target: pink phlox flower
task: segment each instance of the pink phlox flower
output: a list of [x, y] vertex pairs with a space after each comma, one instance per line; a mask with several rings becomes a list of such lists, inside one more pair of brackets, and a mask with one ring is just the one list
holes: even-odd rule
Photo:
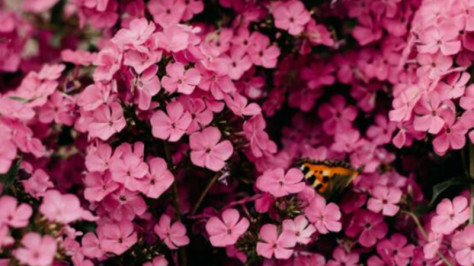
[[377, 213], [382, 212], [383, 215], [388, 216], [394, 216], [398, 211], [401, 207], [395, 205], [401, 201], [402, 192], [399, 188], [393, 187], [381, 186], [377, 186], [371, 190], [372, 199], [371, 197], [367, 203], [367, 208], [372, 211]]
[[201, 75], [199, 71], [195, 68], [191, 68], [185, 69], [184, 65], [178, 62], [173, 63], [169, 63], [166, 67], [166, 74], [161, 81], [163, 86], [168, 92], [172, 93], [176, 91], [185, 94], [190, 94], [194, 91], [195, 87], [199, 84], [201, 79]]
[[365, 247], [371, 247], [375, 245], [378, 240], [384, 238], [387, 233], [388, 229], [387, 225], [384, 221], [384, 215], [374, 213], [370, 211], [364, 210], [358, 210], [354, 215], [349, 225], [346, 230], [346, 235], [353, 237], [357, 237], [360, 244]]
[[90, 145], [88, 148], [87, 153], [85, 157], [85, 165], [88, 171], [93, 172], [104, 172], [109, 169], [110, 165], [110, 161], [112, 157], [112, 149], [107, 143], [98, 142], [97, 145]]
[[77, 50], [75, 51], [68, 49], [66, 49], [61, 51], [61, 58], [63, 61], [72, 63], [78, 65], [88, 66], [95, 60], [96, 54], [81, 50]]
[[[314, 20], [310, 20], [306, 28], [306, 32], [308, 35], [309, 41], [314, 45], [324, 45], [329, 47], [333, 47], [335, 44], [334, 40], [332, 39], [331, 34], [327, 28], [324, 24], [317, 24]], [[339, 69], [339, 64], [338, 67]]]
[[[458, 150], [463, 148], [466, 143], [466, 138], [465, 136], [467, 132], [469, 127], [466, 126], [466, 121], [468, 125], [469, 124], [464, 115], [456, 121], [454, 110], [449, 112], [445, 113], [444, 117], [445, 121], [445, 126], [438, 135], [434, 138], [433, 143], [434, 150], [437, 154], [441, 156], [445, 154], [448, 149]], [[466, 118], [470, 120], [472, 118]]]
[[248, 104], [248, 99], [238, 93], [234, 93], [233, 97], [226, 95], [225, 94], [224, 99], [228, 107], [235, 115], [240, 116], [253, 116], [257, 115], [261, 113], [261, 109], [259, 105], [255, 103], [252, 103]]
[[419, 77], [422, 77], [426, 75], [431, 79], [435, 79], [444, 74], [448, 72], [451, 68], [453, 64], [453, 60], [450, 56], [446, 56], [440, 53], [433, 54], [435, 55], [429, 54], [418, 54], [417, 61], [420, 66], [416, 72]]
[[182, 19], [186, 21], [187, 20], [191, 19], [195, 14], [197, 14], [201, 13], [204, 9], [204, 4], [202, 0], [192, 0], [188, 1], [185, 1], [186, 8], [183, 15]]
[[474, 226], [469, 224], [464, 230], [457, 233], [454, 236], [451, 243], [456, 261], [461, 265], [466, 266], [474, 264], [474, 252], [472, 248], [474, 245]]
[[449, 101], [442, 101], [439, 94], [435, 91], [430, 93], [423, 96], [418, 103], [418, 105], [414, 108], [414, 112], [418, 115], [414, 119], [414, 129], [418, 131], [426, 131], [432, 134], [436, 134], [439, 133], [445, 124], [445, 121], [442, 116], [444, 112], [448, 112], [454, 108], [453, 104]]
[[296, 237], [296, 239], [297, 243], [304, 244], [308, 244], [311, 240], [311, 236], [316, 232], [316, 228], [311, 224], [309, 222], [304, 215], [300, 215], [291, 220], [292, 219], [287, 219], [283, 221], [283, 231], [293, 232]]
[[109, 170], [111, 174], [112, 180], [116, 182], [124, 185], [124, 187], [132, 191], [137, 191], [141, 187], [140, 182], [148, 173], [148, 165], [143, 161], [141, 157], [131, 152], [125, 152], [118, 157], [114, 156], [111, 161]]
[[149, 159], [148, 163], [150, 171], [140, 182], [140, 191], [147, 196], [151, 198], [157, 198], [161, 195], [171, 186], [174, 181], [174, 177], [172, 173], [168, 170], [166, 162], [162, 158], [157, 157]]
[[44, 266], [51, 265], [53, 262], [55, 254], [56, 254], [57, 246], [56, 240], [50, 236], [42, 236], [37, 233], [31, 232], [24, 235], [21, 241], [22, 247], [18, 248], [12, 252], [14, 255], [21, 263], [33, 266]]
[[[182, 51], [186, 49], [190, 43], [191, 39], [189, 31], [191, 30], [182, 25], [173, 25], [164, 29], [163, 32], [159, 32], [155, 34], [155, 42], [158, 47], [166, 51], [176, 53]], [[166, 1], [168, 0], [163, 0]]]
[[121, 255], [123, 253], [127, 250], [137, 242], [137, 233], [135, 232], [133, 223], [123, 220], [119, 222], [105, 223], [99, 226], [97, 230], [99, 237], [100, 245], [103, 250], [107, 252], [111, 252], [117, 255]]
[[445, 80], [440, 82], [436, 88], [440, 95], [441, 99], [456, 99], [464, 95], [467, 83], [471, 77], [469, 73], [465, 72], [456, 72], [449, 75]]
[[148, 51], [147, 43], [150, 39], [156, 27], [154, 23], [149, 21], [144, 18], [136, 18], [131, 21], [129, 25], [129, 29], [125, 28], [120, 29], [115, 35], [112, 39], [112, 43], [113, 42], [123, 49], [134, 49], [140, 52], [146, 53], [150, 51]]
[[114, 191], [119, 188], [119, 184], [113, 181], [108, 172], [106, 173], [92, 172], [87, 174], [84, 178], [84, 183], [85, 187], [84, 192], [84, 198], [92, 202], [98, 202], [102, 201], [105, 197]]
[[185, 97], [180, 99], [184, 106], [186, 110], [191, 114], [192, 120], [189, 126], [186, 131], [187, 134], [190, 134], [200, 130], [211, 123], [213, 118], [213, 113], [211, 109], [207, 107], [205, 103], [202, 99], [190, 97]]
[[332, 260], [328, 261], [327, 266], [341, 266], [339, 265], [354, 266], [359, 265], [359, 254], [355, 252], [348, 252], [342, 247], [336, 247], [333, 252], [332, 256], [334, 256]]
[[150, 109], [153, 95], [154, 97], [160, 91], [161, 85], [159, 80], [156, 74], [158, 67], [153, 65], [147, 69], [136, 79], [135, 84], [135, 88], [137, 89], [138, 95], [136, 101], [140, 110], [146, 110]]
[[166, 108], [167, 114], [161, 110], [154, 113], [150, 120], [152, 127], [152, 133], [154, 137], [161, 139], [168, 140], [172, 142], [178, 141], [185, 133], [192, 120], [191, 114], [183, 109], [184, 108], [180, 102], [175, 101], [167, 104]]
[[256, 115], [250, 119], [245, 121], [243, 125], [243, 129], [245, 136], [250, 143], [250, 149], [252, 153], [255, 157], [262, 157], [264, 153], [276, 153], [277, 147], [275, 143], [269, 139], [268, 134], [264, 131], [266, 124], [264, 118], [260, 115]]
[[448, 199], [443, 199], [437, 206], [436, 211], [436, 215], [432, 218], [431, 223], [431, 229], [433, 232], [440, 233], [447, 235], [450, 234], [458, 227], [469, 219], [469, 211], [468, 200], [462, 196], [457, 196], [452, 201]]
[[209, 219], [206, 224], [206, 230], [209, 235], [209, 239], [212, 245], [216, 247], [222, 247], [232, 245], [236, 243], [240, 236], [244, 234], [247, 230], [249, 226], [249, 222], [247, 218], [243, 217], [241, 219], [239, 212], [235, 209], [226, 209], [222, 214], [221, 219], [214, 216]]
[[460, 98], [460, 105], [463, 109], [468, 110], [474, 109], [474, 84], [470, 84], [465, 91], [464, 95]]
[[384, 239], [380, 241], [377, 245], [377, 251], [385, 263], [389, 264], [400, 265], [408, 265], [413, 254], [415, 247], [413, 244], [407, 244], [407, 240], [405, 236], [399, 233], [395, 233], [388, 239]]
[[164, 28], [166, 28], [172, 25], [179, 23], [183, 16], [186, 9], [186, 5], [183, 0], [153, 0], [148, 2], [147, 6], [149, 11], [152, 15], [154, 21]]
[[93, 77], [95, 81], [111, 81], [114, 74], [120, 69], [122, 61], [123, 53], [117, 46], [111, 43], [104, 48], [99, 51], [96, 58], [93, 63], [97, 67], [94, 72]]
[[305, 215], [308, 219], [315, 227], [319, 233], [324, 234], [331, 232], [338, 232], [342, 229], [341, 218], [341, 213], [339, 207], [334, 203], [326, 204], [326, 200], [321, 196], [319, 194], [315, 194], [310, 203], [304, 210]]
[[110, 217], [117, 221], [125, 220], [132, 221], [136, 216], [140, 216], [144, 214], [148, 208], [146, 203], [138, 192], [133, 192], [123, 187], [111, 193], [102, 200], [101, 204], [108, 213], [109, 213]]
[[293, 253], [293, 249], [296, 243], [296, 236], [292, 232], [284, 231], [278, 234], [278, 229], [276, 225], [272, 224], [264, 224], [261, 228], [259, 234], [262, 241], [258, 242], [256, 248], [257, 254], [266, 258], [270, 260], [273, 256], [278, 259], [288, 259]]
[[256, 31], [251, 34], [250, 39], [250, 45], [248, 51], [247, 51], [253, 64], [267, 68], [272, 68], [276, 67], [278, 56], [280, 55], [280, 51], [277, 45], [270, 45], [270, 39], [266, 36]]
[[[302, 79], [306, 80], [308, 87], [312, 90], [316, 90], [325, 86], [334, 84], [336, 79], [334, 73], [335, 69], [332, 64], [327, 64], [320, 62], [313, 63], [308, 67], [302, 68], [301, 75]], [[335, 101], [335, 100], [339, 101], [342, 96], [340, 95], [335, 95], [331, 101]], [[345, 99], [343, 104], [345, 106]]]
[[[147, 262], [142, 265], [145, 266], [168, 266], [168, 262], [164, 256], [162, 255], [154, 257], [152, 261], [151, 262]], [[192, 2], [199, 2], [197, 1], [189, 1]]]
[[304, 27], [311, 19], [311, 17], [309, 13], [306, 9], [303, 3], [299, 1], [291, 1], [287, 2], [279, 3], [272, 11], [275, 23], [275, 27], [280, 29], [287, 30], [290, 34], [294, 35], [298, 35], [303, 31]]
[[[49, 176], [46, 172], [41, 169], [36, 169], [32, 174], [29, 179], [21, 181], [27, 193], [36, 198], [42, 197], [47, 190], [54, 187], [54, 185]], [[2, 147], [1, 145], [0, 143], [0, 147]]]
[[389, 122], [387, 117], [383, 115], [377, 115], [375, 118], [375, 123], [369, 127], [366, 133], [367, 137], [369, 137], [374, 143], [379, 144], [386, 144], [390, 143], [393, 134], [396, 128], [396, 124], [390, 121]]
[[40, 108], [39, 113], [39, 120], [43, 123], [50, 123], [53, 121], [56, 123], [71, 126], [74, 121], [74, 108], [75, 104], [73, 99], [67, 95], [63, 93], [56, 91], [50, 97], [47, 103]]
[[7, 195], [0, 198], [0, 226], [7, 225], [11, 227], [18, 228], [24, 227], [29, 224], [29, 219], [34, 211], [31, 206], [25, 203], [18, 204], [17, 199]]
[[238, 80], [242, 77], [245, 72], [249, 70], [252, 66], [252, 62], [246, 51], [243, 47], [239, 46], [233, 46], [230, 50], [230, 61], [229, 63], [230, 67], [228, 71], [228, 75], [234, 80]]
[[345, 132], [352, 127], [352, 123], [357, 115], [357, 110], [354, 106], [350, 105], [346, 105], [346, 99], [341, 95], [336, 95], [331, 98], [331, 103], [326, 103], [322, 104], [318, 111], [318, 115], [323, 121], [323, 128], [327, 134], [333, 135], [341, 132]]
[[190, 137], [191, 160], [194, 164], [201, 167], [205, 167], [213, 171], [218, 171], [222, 169], [225, 165], [225, 161], [230, 158], [233, 152], [233, 148], [232, 143], [228, 140], [226, 140], [219, 142], [221, 139], [221, 132], [217, 128], [213, 127], [209, 127], [200, 132], [193, 133]]
[[77, 105], [83, 109], [87, 111], [95, 110], [101, 105], [110, 103], [115, 97], [112, 93], [117, 91], [116, 82], [108, 83], [97, 82], [86, 87], [79, 95], [77, 101]]
[[155, 225], [154, 230], [159, 237], [167, 246], [169, 248], [173, 250], [177, 249], [182, 246], [188, 245], [190, 241], [186, 233], [186, 228], [181, 222], [177, 221], [171, 224], [171, 219], [168, 215], [164, 214], [160, 218], [159, 222]]
[[287, 195], [296, 193], [300, 192], [304, 189], [305, 185], [303, 181], [303, 173], [299, 169], [295, 168], [290, 168], [285, 174], [285, 170], [281, 168], [266, 170], [262, 175], [257, 178], [256, 187], [260, 190], [271, 194], [276, 197], [282, 197]]
[[212, 97], [216, 100], [223, 100], [225, 95], [234, 93], [236, 90], [235, 86], [230, 77], [226, 73], [225, 75], [216, 73], [216, 72], [200, 69], [202, 74], [202, 77], [198, 87], [202, 90], [211, 92]]
[[13, 142], [7, 139], [4, 139], [0, 140], [0, 174], [3, 174], [8, 172], [11, 166], [13, 161], [16, 157], [17, 153], [17, 148]]
[[458, 39], [459, 31], [455, 25], [450, 23], [445, 23], [436, 26], [432, 26], [425, 30], [420, 33], [421, 34], [419, 42], [420, 44], [416, 47], [420, 53], [424, 53], [435, 54], [438, 50], [444, 55], [452, 55], [458, 53], [461, 48], [461, 43]]
[[49, 190], [44, 194], [42, 203], [39, 208], [40, 213], [44, 215], [48, 220], [65, 224], [84, 219], [87, 220], [92, 217], [89, 212], [85, 210], [81, 207], [79, 199], [76, 195], [72, 194], [62, 194], [56, 190]]
[[102, 105], [96, 109], [93, 113], [93, 119], [88, 126], [88, 129], [90, 136], [99, 138], [105, 141], [109, 139], [113, 135], [119, 132], [124, 129], [126, 125], [126, 121], [123, 115], [123, 111], [121, 105], [117, 102], [113, 102], [109, 105]]
[[[94, 233], [90, 232], [88, 232], [82, 237], [81, 242], [81, 250], [83, 254], [89, 258], [100, 258], [104, 256], [105, 251], [102, 249], [100, 240], [99, 239]], [[99, 233], [102, 228], [104, 228], [99, 226], [98, 231]]]

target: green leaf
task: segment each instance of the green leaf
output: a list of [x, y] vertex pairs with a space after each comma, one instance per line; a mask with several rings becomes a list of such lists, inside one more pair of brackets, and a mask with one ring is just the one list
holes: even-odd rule
[[448, 188], [460, 186], [468, 186], [470, 182], [470, 180], [464, 177], [456, 177], [437, 184], [433, 186], [433, 192], [432, 199], [430, 203], [430, 205], [432, 205], [442, 193], [448, 189]]
[[18, 171], [20, 167], [21, 161], [19, 158], [13, 165], [12, 165], [7, 173], [3, 174], [0, 175], [0, 183], [4, 184], [3, 185], [3, 191], [0, 191], [1, 192], [5, 191], [11, 187], [14, 183], [17, 176]]

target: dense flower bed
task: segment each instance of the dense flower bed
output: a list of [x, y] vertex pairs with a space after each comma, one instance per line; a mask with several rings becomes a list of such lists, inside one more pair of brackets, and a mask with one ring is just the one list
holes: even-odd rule
[[[334, 0], [330, 1], [182, 0], [4, 0], [0, 2], [0, 242], [0, 265], [243, 265], [474, 265], [474, 99], [473, 71], [474, 49], [474, 0]], [[360, 172], [345, 190], [318, 193], [306, 179], [297, 162], [302, 158], [318, 161], [345, 161]]]

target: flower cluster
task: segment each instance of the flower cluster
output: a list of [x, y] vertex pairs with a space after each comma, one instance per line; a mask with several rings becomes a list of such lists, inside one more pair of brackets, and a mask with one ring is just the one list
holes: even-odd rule
[[[474, 3], [469, 0], [358, 0], [314, 1], [290, 0], [266, 1], [228, 0], [125, 0], [26, 0], [0, 2], [0, 103], [0, 265], [124, 265], [223, 265], [235, 262], [250, 265], [474, 265], [474, 186], [470, 177], [474, 177], [474, 85], [472, 81], [474, 54]], [[325, 194], [315, 189], [297, 163], [303, 158], [318, 161], [345, 161], [359, 174], [353, 179], [343, 174], [326, 177]]]

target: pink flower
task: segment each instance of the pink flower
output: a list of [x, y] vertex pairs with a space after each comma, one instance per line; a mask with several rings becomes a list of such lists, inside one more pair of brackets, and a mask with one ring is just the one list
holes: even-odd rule
[[451, 243], [456, 261], [461, 265], [466, 266], [474, 264], [474, 251], [472, 248], [474, 245], [474, 225], [469, 225], [462, 231], [455, 234], [453, 238]]
[[139, 156], [134, 153], [130, 152], [126, 152], [119, 157], [121, 158], [115, 158], [111, 161], [110, 166], [110, 170], [112, 179], [116, 182], [124, 185], [124, 187], [132, 191], [137, 191], [140, 187], [140, 182], [145, 176], [148, 172], [148, 165]]
[[84, 198], [90, 201], [94, 201], [99, 202], [119, 187], [118, 183], [114, 182], [110, 176], [110, 173], [105, 173], [105, 174], [97, 172], [93, 172], [87, 174], [84, 179], [84, 183], [85, 187], [84, 192]]
[[223, 247], [235, 244], [241, 235], [243, 235], [247, 230], [249, 226], [249, 221], [244, 217], [240, 219], [239, 212], [235, 209], [226, 209], [222, 214], [222, 220], [217, 217], [212, 217], [207, 221], [206, 226], [206, 230], [209, 235], [209, 239], [212, 245], [216, 247]]
[[288, 259], [293, 253], [293, 248], [296, 243], [296, 238], [294, 234], [290, 232], [283, 231], [278, 235], [278, 230], [276, 225], [270, 224], [264, 224], [260, 230], [259, 235], [263, 242], [258, 242], [256, 248], [257, 254], [266, 258], [270, 259], [274, 256], [278, 259]]
[[417, 58], [418, 64], [421, 66], [417, 70], [417, 76], [421, 77], [427, 74], [429, 78], [434, 79], [445, 73], [450, 69], [453, 64], [453, 60], [450, 56], [446, 56], [439, 52], [433, 55], [431, 54], [418, 54]]
[[270, 45], [270, 41], [268, 37], [258, 32], [253, 32], [250, 39], [251, 44], [248, 51], [250, 57], [253, 63], [258, 66], [262, 66], [266, 68], [273, 68], [276, 66], [278, 57], [280, 54], [279, 48], [275, 45]]
[[5, 224], [11, 227], [18, 228], [24, 227], [29, 224], [29, 219], [32, 215], [33, 211], [30, 205], [26, 204], [27, 203], [18, 204], [17, 199], [7, 195], [0, 198], [0, 226]]
[[412, 244], [407, 244], [407, 240], [405, 236], [398, 233], [396, 233], [391, 236], [390, 240], [386, 239], [381, 240], [377, 245], [377, 252], [386, 263], [393, 263], [396, 265], [407, 265], [410, 263], [410, 259], [412, 258], [415, 246]]
[[160, 110], [154, 113], [150, 120], [152, 127], [152, 133], [154, 137], [175, 142], [179, 140], [183, 136], [186, 131], [192, 120], [190, 113], [185, 111], [181, 103], [176, 101], [167, 104], [166, 110], [168, 114]]
[[132, 221], [136, 216], [140, 216], [144, 214], [148, 208], [146, 203], [138, 192], [133, 192], [123, 187], [120, 189], [115, 191], [110, 194], [101, 202], [103, 207], [109, 213], [112, 218], [118, 221], [125, 220]]
[[322, 104], [318, 111], [318, 115], [323, 121], [323, 127], [326, 133], [332, 135], [336, 133], [344, 132], [351, 128], [353, 122], [357, 115], [357, 110], [354, 106], [346, 105], [346, 99], [341, 95], [336, 95], [331, 98], [331, 103], [326, 103]]
[[228, 140], [226, 140], [219, 142], [221, 138], [221, 133], [217, 128], [213, 127], [209, 127], [200, 132], [193, 133], [190, 137], [191, 160], [196, 166], [205, 167], [213, 171], [218, 171], [222, 169], [225, 165], [225, 161], [229, 159], [233, 152], [233, 148], [231, 142]]
[[12, 163], [12, 162], [15, 158], [17, 154], [17, 149], [15, 145], [10, 141], [7, 139], [3, 139], [1, 140], [0, 141], [0, 174], [3, 174], [8, 172]]
[[378, 213], [381, 211], [383, 215], [388, 216], [393, 216], [399, 211], [400, 207], [396, 205], [400, 200], [402, 195], [402, 191], [395, 187], [388, 187], [379, 185], [372, 189], [371, 193], [372, 197], [368, 200], [367, 204], [367, 208], [372, 211]]
[[106, 83], [98, 82], [90, 85], [85, 88], [80, 94], [77, 100], [77, 105], [83, 109], [87, 111], [91, 111], [96, 109], [100, 106], [104, 104], [108, 104], [113, 98], [112, 93], [116, 91], [116, 84], [112, 82], [113, 83]]
[[74, 121], [74, 103], [72, 99], [68, 96], [62, 93], [58, 92], [54, 92], [50, 97], [49, 101], [42, 107], [39, 113], [39, 118], [41, 122], [46, 123], [50, 123], [53, 121], [56, 123], [71, 126]]
[[414, 129], [418, 131], [427, 131], [432, 134], [436, 134], [440, 132], [443, 127], [445, 123], [444, 119], [441, 116], [446, 109], [450, 107], [448, 104], [444, 104], [441, 100], [438, 93], [434, 92], [421, 98], [418, 105], [413, 110], [419, 115], [414, 118]]
[[105, 253], [101, 246], [100, 240], [98, 238], [94, 233], [90, 232], [88, 232], [82, 237], [81, 242], [82, 246], [81, 250], [84, 254], [86, 256], [90, 258], [101, 258], [104, 254]]
[[471, 77], [469, 73], [465, 72], [456, 72], [449, 75], [445, 80], [440, 82], [436, 89], [442, 97], [440, 98], [449, 99], [455, 99], [460, 97], [464, 95], [466, 87], [466, 85]]
[[122, 221], [113, 223], [106, 223], [100, 226], [97, 230], [99, 236], [100, 244], [103, 250], [107, 252], [111, 252], [119, 255], [123, 253], [137, 242], [137, 234], [134, 230], [133, 223], [123, 220]]
[[201, 74], [197, 69], [193, 68], [188, 68], [186, 71], [183, 64], [177, 62], [175, 63], [169, 63], [166, 67], [166, 75], [162, 79], [162, 85], [168, 92], [172, 93], [176, 91], [185, 94], [191, 94], [199, 83], [201, 79]]
[[122, 58], [122, 53], [116, 45], [111, 44], [106, 47], [100, 50], [94, 62], [97, 67], [94, 72], [93, 76], [95, 81], [108, 81], [112, 80], [113, 75], [120, 69]]
[[99, 142], [97, 146], [90, 146], [90, 147], [85, 158], [85, 165], [88, 171], [93, 172], [103, 172], [109, 169], [109, 165], [112, 155], [112, 148], [107, 144]]
[[316, 232], [316, 228], [311, 224], [308, 221], [304, 215], [300, 215], [296, 217], [295, 216], [294, 220], [288, 219], [284, 220], [283, 223], [283, 231], [293, 232], [296, 238], [297, 243], [304, 244], [308, 244], [311, 240], [311, 236]]
[[228, 75], [234, 80], [237, 80], [241, 78], [244, 73], [252, 67], [252, 62], [245, 49], [240, 46], [233, 46], [230, 50], [230, 67], [228, 71]]
[[142, 265], [145, 266], [168, 266], [168, 262], [165, 258], [165, 257], [161, 255], [159, 256], [154, 257], [152, 261], [151, 262], [147, 262]]
[[439, 134], [434, 138], [433, 143], [434, 151], [439, 155], [444, 155], [449, 148], [456, 150], [461, 149], [465, 146], [466, 142], [466, 138], [465, 136], [468, 130], [462, 119], [457, 120], [456, 122], [454, 112], [450, 112], [444, 116], [445, 122], [445, 126]]
[[107, 140], [114, 134], [119, 132], [126, 127], [126, 122], [123, 116], [123, 112], [122, 108], [119, 103], [113, 102], [109, 105], [102, 105], [93, 112], [93, 118], [92, 122], [88, 125], [88, 129], [89, 133], [92, 137], [97, 137], [103, 140]]
[[182, 0], [150, 0], [147, 5], [148, 9], [153, 16], [154, 21], [161, 26], [165, 28], [171, 25], [179, 23], [183, 16], [186, 9], [186, 6]]
[[[334, 46], [334, 41], [331, 36], [331, 34], [327, 28], [324, 24], [316, 24], [315, 20], [310, 20], [307, 26], [306, 32], [308, 35], [309, 40], [312, 44], [317, 45], [321, 44], [327, 46], [331, 47]], [[339, 70], [340, 69], [340, 65], [338, 65]], [[352, 73], [348, 74], [352, 76]], [[345, 77], [346, 80], [349, 77]], [[343, 82], [346, 83], [348, 82]]]
[[35, 13], [40, 13], [49, 9], [53, 7], [59, 0], [50, 0], [38, 1], [30, 0], [26, 0], [21, 3], [22, 10], [27, 12], [29, 11]]
[[378, 239], [382, 239], [386, 234], [388, 230], [387, 226], [384, 222], [384, 218], [382, 215], [378, 214], [368, 211], [362, 209], [357, 211], [353, 217], [351, 222], [346, 230], [346, 235], [353, 237], [358, 236], [358, 240], [361, 245], [365, 247], [369, 247], [374, 246]]
[[146, 18], [136, 18], [131, 21], [129, 25], [129, 29], [125, 28], [120, 29], [111, 40], [123, 49], [131, 49], [136, 50], [140, 52], [148, 52], [147, 44], [146, 43], [150, 38], [155, 30], [156, 26], [153, 22], [149, 22]]
[[56, 190], [49, 190], [44, 194], [43, 201], [39, 208], [39, 210], [48, 220], [57, 222], [67, 224], [80, 219], [84, 217], [85, 211], [81, 208], [79, 199], [75, 195], [71, 194], [62, 194]]
[[359, 254], [354, 252], [346, 252], [346, 250], [342, 247], [336, 247], [333, 252], [332, 254], [333, 258], [332, 260], [328, 261], [327, 266], [337, 266], [341, 265], [352, 266], [361, 265], [357, 262], [359, 262]]
[[43, 237], [37, 233], [31, 232], [24, 235], [21, 241], [22, 245], [23, 246], [13, 251], [14, 255], [21, 263], [33, 266], [46, 266], [52, 264], [56, 253], [57, 247], [56, 241], [53, 237], [49, 236], [45, 236]]
[[42, 169], [38, 169], [33, 172], [33, 173], [29, 179], [22, 181], [24, 187], [26, 192], [27, 192], [31, 195], [36, 198], [42, 197], [47, 190], [54, 187], [54, 185], [50, 179], [50, 178]]
[[448, 199], [444, 199], [437, 205], [436, 212], [436, 216], [433, 217], [431, 221], [431, 229], [433, 232], [440, 233], [447, 235], [450, 234], [458, 227], [469, 219], [469, 211], [468, 200], [462, 196], [458, 196], [451, 201]]
[[[189, 36], [186, 29], [181, 25], [174, 25], [164, 28], [163, 32], [159, 32], [155, 34], [157, 41], [158, 48], [159, 47], [166, 51], [175, 52], [175, 53], [186, 49], [189, 43]], [[168, 0], [163, 0], [166, 1]]]
[[282, 197], [287, 195], [296, 193], [301, 192], [304, 188], [306, 183], [302, 182], [304, 176], [302, 172], [296, 168], [290, 168], [286, 174], [283, 168], [277, 168], [275, 169], [267, 170], [262, 175], [257, 178], [256, 187], [260, 190], [271, 194], [276, 197]]
[[186, 228], [181, 222], [177, 221], [171, 224], [171, 219], [168, 215], [164, 214], [160, 217], [159, 223], [155, 225], [154, 230], [155, 232], [160, 238], [169, 248], [173, 250], [185, 245], [189, 244], [189, 239], [186, 234]]
[[252, 116], [257, 115], [261, 113], [261, 109], [258, 104], [254, 103], [253, 103], [248, 104], [248, 102], [247, 98], [237, 93], [236, 93], [231, 97], [226, 95], [224, 98], [225, 102], [229, 109], [231, 109], [234, 114], [238, 116]]
[[341, 230], [342, 226], [340, 221], [341, 217], [341, 213], [339, 207], [334, 203], [326, 204], [326, 200], [321, 196], [319, 194], [315, 194], [310, 203], [309, 206], [304, 209], [304, 213], [309, 220], [316, 228], [318, 232], [322, 234], [326, 234], [330, 232], [337, 232]]
[[156, 74], [158, 67], [153, 65], [144, 71], [137, 79], [135, 85], [137, 89], [138, 95], [136, 102], [138, 102], [138, 107], [142, 110], [147, 110], [150, 108], [151, 102], [152, 97], [156, 95], [160, 91], [161, 87], [160, 82]]
[[275, 22], [275, 27], [280, 29], [287, 30], [290, 34], [295, 35], [300, 34], [303, 30], [305, 25], [309, 22], [311, 18], [309, 13], [306, 9], [304, 5], [299, 1], [289, 1], [291, 2], [278, 3], [276, 8], [272, 10], [273, 15]]
[[150, 173], [145, 176], [141, 181], [140, 187], [140, 191], [147, 196], [151, 198], [157, 198], [167, 190], [171, 185], [175, 181], [172, 173], [168, 170], [166, 162], [161, 158], [157, 157], [149, 160], [148, 165], [149, 165]]
[[419, 52], [424, 53], [435, 54], [438, 50], [444, 55], [452, 55], [458, 53], [461, 48], [461, 43], [458, 39], [459, 31], [454, 24], [444, 23], [438, 26], [433, 26], [421, 32], [420, 43], [417, 48]]
[[463, 109], [467, 110], [474, 109], [474, 84], [472, 84], [467, 87], [467, 88], [464, 95], [460, 99], [460, 105]]

